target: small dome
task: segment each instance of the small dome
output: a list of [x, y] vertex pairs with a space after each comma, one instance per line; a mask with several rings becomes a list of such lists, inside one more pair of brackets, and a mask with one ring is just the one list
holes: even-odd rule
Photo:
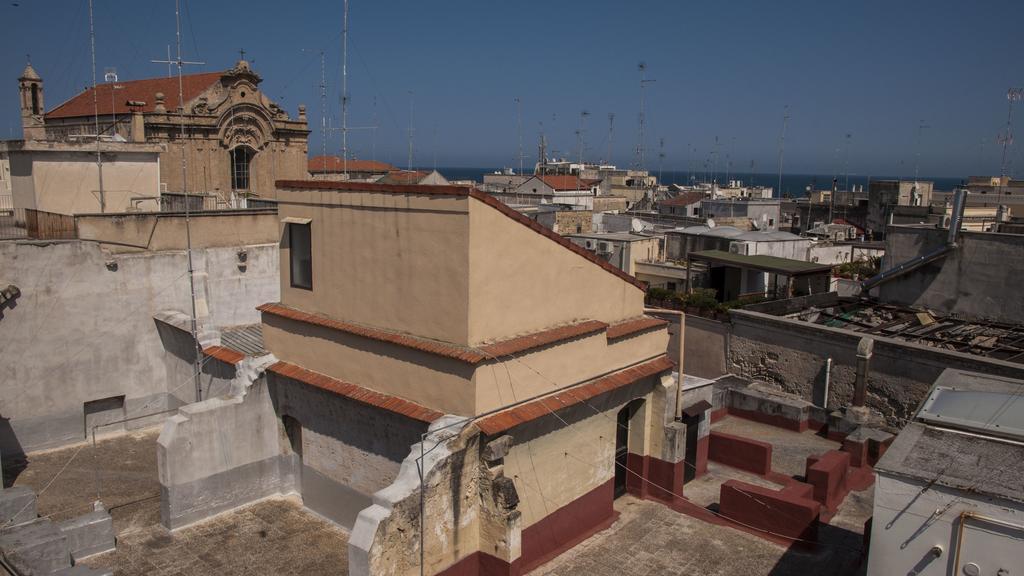
[[40, 82], [41, 78], [29, 62], [24, 70], [19, 80], [36, 80]]
[[235, 69], [238, 71], [248, 72], [251, 71], [250, 65], [248, 61], [242, 59], [236, 62]]

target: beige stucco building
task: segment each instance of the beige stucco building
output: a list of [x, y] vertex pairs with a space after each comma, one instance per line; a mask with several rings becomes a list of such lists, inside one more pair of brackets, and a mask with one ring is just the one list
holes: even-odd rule
[[[518, 574], [548, 560], [614, 520], [613, 499], [624, 492], [670, 501], [682, 490], [684, 428], [676, 420], [678, 403], [665, 321], [645, 316], [642, 283], [482, 192], [453, 186], [406, 186], [323, 181], [289, 181], [278, 184], [281, 243], [281, 301], [262, 305], [264, 343], [278, 362], [268, 368], [267, 384], [281, 429], [283, 450], [302, 462], [301, 494], [306, 505], [330, 517], [340, 502], [348, 502], [342, 523], [353, 527], [349, 553], [351, 574], [419, 574], [422, 548], [425, 574]], [[332, 434], [319, 413], [355, 403], [364, 412]], [[421, 452], [430, 453], [421, 483], [416, 470]], [[420, 494], [425, 502], [422, 518], [430, 530], [420, 531]], [[303, 399], [316, 394], [316, 408]], [[408, 450], [410, 439], [423, 442]]]
[[[0, 168], [6, 175], [14, 208], [37, 210], [68, 215], [87, 213], [159, 210], [161, 171], [160, 156], [165, 146], [157, 144], [133, 144], [118, 142], [109, 142], [102, 145], [102, 163], [98, 163], [95, 142], [46, 142], [25, 140], [21, 141], [0, 141]], [[100, 187], [100, 170], [104, 184]]]
[[[260, 91], [261, 78], [245, 60], [239, 60], [234, 67], [226, 71], [185, 75], [182, 79], [183, 102], [179, 102], [179, 85], [177, 77], [107, 82], [85, 90], [47, 112], [44, 106], [43, 78], [29, 65], [19, 79], [24, 140], [33, 142], [60, 143], [88, 142], [95, 146], [98, 121], [101, 148], [125, 151], [132, 149], [151, 151], [154, 145], [159, 147], [159, 190], [172, 193], [214, 193], [223, 205], [237, 205], [239, 197], [273, 198], [275, 180], [285, 178], [303, 178], [307, 176], [307, 138], [309, 133], [304, 106], [299, 106], [295, 119]], [[183, 156], [185, 160], [185, 175], [182, 170]]]

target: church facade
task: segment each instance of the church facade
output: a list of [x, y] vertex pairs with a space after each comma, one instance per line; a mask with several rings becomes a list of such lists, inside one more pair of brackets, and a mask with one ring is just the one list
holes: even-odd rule
[[20, 78], [24, 139], [57, 142], [93, 141], [98, 119], [101, 141], [163, 145], [160, 160], [161, 193], [211, 195], [219, 206], [238, 206], [241, 198], [275, 198], [275, 180], [307, 178], [307, 142], [309, 131], [304, 106], [299, 105], [295, 119], [259, 90], [261, 78], [245, 60], [239, 60], [233, 68], [222, 72], [183, 75], [181, 90], [183, 103], [179, 101], [179, 81], [176, 76], [130, 81], [104, 83], [88, 89], [43, 114], [43, 79], [36, 75]]

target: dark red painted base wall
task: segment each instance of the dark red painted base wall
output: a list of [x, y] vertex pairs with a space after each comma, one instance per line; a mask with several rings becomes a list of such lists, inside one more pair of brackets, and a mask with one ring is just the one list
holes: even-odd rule
[[546, 562], [585, 539], [611, 525], [618, 514], [613, 509], [614, 489], [614, 479], [608, 481], [569, 504], [553, 512], [541, 520], [523, 530], [521, 563], [523, 572], [528, 571]]
[[771, 444], [754, 440], [748, 438], [712, 431], [710, 435], [709, 450], [709, 459], [720, 463], [763, 476], [767, 475], [771, 472], [772, 456], [772, 448]]

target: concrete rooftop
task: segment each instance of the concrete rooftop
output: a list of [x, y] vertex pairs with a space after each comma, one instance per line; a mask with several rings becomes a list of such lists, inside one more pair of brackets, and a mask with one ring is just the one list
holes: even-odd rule
[[555, 576], [576, 575], [599, 576], [650, 576], [699, 574], [703, 576], [802, 576], [824, 574], [831, 576], [856, 576], [865, 574], [866, 566], [860, 568], [861, 535], [837, 525], [822, 525], [819, 535], [826, 544], [813, 553], [788, 548], [731, 528], [710, 524], [676, 512], [660, 504], [623, 495], [614, 505], [620, 516], [610, 528], [597, 534], [532, 572], [531, 576]]
[[99, 440], [94, 449], [91, 442], [54, 450], [31, 453], [19, 465], [4, 467], [5, 485], [30, 486], [38, 493], [38, 513], [58, 522], [90, 511], [98, 495], [111, 514], [117, 539], [117, 550], [88, 558], [84, 563], [94, 567], [113, 567], [118, 576], [157, 576], [270, 574], [293, 575], [346, 575], [348, 532], [304, 509], [297, 499], [285, 498], [264, 500], [220, 515], [172, 533], [160, 525], [160, 487], [157, 477], [156, 442], [160, 427], [152, 428]]

